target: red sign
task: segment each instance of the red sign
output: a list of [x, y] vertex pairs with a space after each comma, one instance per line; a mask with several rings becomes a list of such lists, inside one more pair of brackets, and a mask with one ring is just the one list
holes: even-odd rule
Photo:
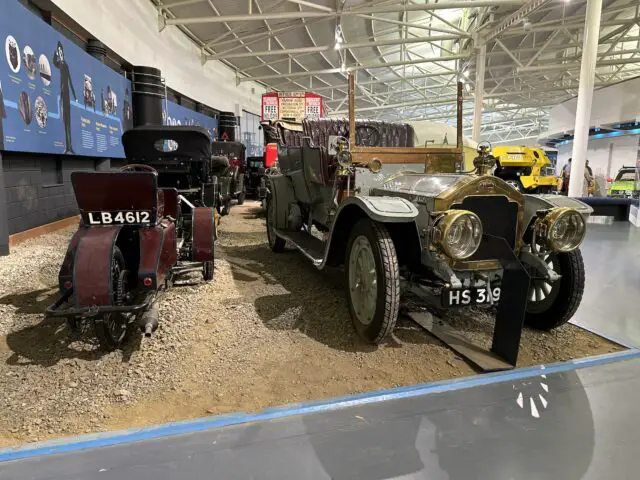
[[221, 140], [224, 141], [228, 141], [229, 139], [227, 132], [223, 132], [222, 137], [221, 135]]
[[322, 96], [308, 92], [273, 92], [262, 95], [262, 121], [268, 121], [285, 120], [296, 122], [301, 122], [305, 118], [318, 118], [324, 116], [325, 112]]

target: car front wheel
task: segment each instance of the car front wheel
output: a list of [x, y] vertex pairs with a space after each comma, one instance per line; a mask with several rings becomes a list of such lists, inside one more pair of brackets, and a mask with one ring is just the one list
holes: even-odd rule
[[400, 297], [400, 280], [398, 260], [394, 244], [385, 226], [366, 218], [357, 222], [350, 233], [345, 259], [348, 290], [348, 300], [351, 318], [359, 335], [368, 342], [376, 344], [381, 343], [394, 329], [398, 316]]
[[524, 323], [534, 328], [544, 330], [550, 330], [566, 323], [572, 318], [580, 304], [584, 292], [585, 278], [584, 262], [580, 250], [576, 250], [566, 253], [550, 253], [544, 256], [544, 260], [561, 278], [554, 282], [532, 276], [530, 283], [530, 290]]

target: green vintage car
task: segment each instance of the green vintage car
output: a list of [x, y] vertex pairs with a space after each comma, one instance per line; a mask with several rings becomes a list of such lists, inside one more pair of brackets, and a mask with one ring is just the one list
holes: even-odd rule
[[607, 196], [617, 198], [639, 198], [640, 191], [636, 187], [636, 169], [632, 166], [624, 166], [619, 170], [608, 191]]

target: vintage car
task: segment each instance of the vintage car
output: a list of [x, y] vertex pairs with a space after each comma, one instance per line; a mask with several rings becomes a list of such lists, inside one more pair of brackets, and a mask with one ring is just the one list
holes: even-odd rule
[[230, 201], [236, 199], [238, 205], [243, 205], [246, 195], [245, 181], [246, 159], [246, 149], [245, 145], [239, 142], [227, 141], [219, 141], [212, 144], [213, 158], [218, 164], [226, 163], [227, 167], [220, 171], [219, 176], [220, 188], [223, 201], [227, 208], [227, 213], [230, 208]]
[[610, 186], [607, 193], [607, 197], [620, 198], [640, 198], [640, 192], [637, 188], [636, 173], [636, 166], [623, 166], [616, 174], [615, 178], [609, 179]]
[[[585, 275], [579, 247], [585, 235], [587, 219], [592, 209], [580, 201], [556, 195], [524, 195], [490, 172], [496, 163], [487, 146], [482, 144], [475, 162], [476, 173], [461, 173], [462, 153], [460, 146], [450, 149], [403, 146], [403, 126], [370, 124], [381, 131], [377, 145], [362, 147], [355, 137], [356, 124], [352, 115], [349, 122], [350, 138], [330, 138], [326, 147], [316, 139], [333, 136], [313, 132], [332, 132], [334, 120], [310, 120], [301, 147], [281, 146], [278, 153], [280, 173], [269, 176], [269, 193], [267, 199], [267, 237], [272, 250], [279, 253], [288, 241], [300, 250], [320, 269], [328, 265], [344, 265], [351, 318], [360, 336], [368, 342], [380, 343], [394, 330], [404, 290], [419, 295], [425, 303], [439, 309], [477, 305], [498, 305], [492, 350], [511, 364], [515, 365], [523, 321], [535, 328], [550, 329], [566, 323], [577, 309], [583, 294]], [[356, 173], [357, 167], [366, 167], [370, 172]]]
[[[162, 175], [148, 163], [158, 166], [164, 162], [174, 166], [195, 161], [194, 152], [187, 149], [187, 145], [204, 149], [200, 153], [205, 159], [210, 157], [208, 133], [201, 145], [197, 145], [203, 131], [194, 127], [136, 127], [124, 133], [123, 142], [128, 161], [134, 158], [141, 163], [128, 164], [118, 171], [100, 172], [72, 172], [71, 179], [81, 217], [78, 229], [72, 238], [59, 272], [60, 298], [46, 310], [46, 317], [65, 317], [73, 329], [79, 321], [87, 319], [93, 322], [100, 345], [104, 350], [113, 350], [122, 343], [129, 323], [135, 322], [148, 337], [158, 326], [158, 295], [170, 287], [176, 278], [189, 272], [200, 271], [205, 281], [212, 281], [214, 270], [214, 242], [217, 236], [216, 211], [211, 205], [207, 206], [207, 188], [203, 188], [195, 195], [196, 185], [183, 178], [184, 170], [176, 168], [178, 176], [187, 184], [174, 182], [186, 188], [161, 187]], [[178, 143], [178, 148], [170, 149], [163, 148], [167, 140]], [[185, 153], [185, 149], [191, 154], [181, 158], [177, 153]]]
[[[123, 143], [130, 138], [136, 138], [136, 142], [129, 142], [126, 147], [127, 162], [149, 165], [158, 173], [158, 187], [163, 188], [174, 188], [187, 200], [196, 206], [215, 207], [218, 215], [228, 214], [228, 200], [224, 193], [227, 183], [227, 172], [229, 164], [227, 159], [213, 156], [211, 139], [207, 130], [197, 126], [136, 126], [136, 133], [123, 136]], [[169, 134], [171, 139], [164, 137]]]

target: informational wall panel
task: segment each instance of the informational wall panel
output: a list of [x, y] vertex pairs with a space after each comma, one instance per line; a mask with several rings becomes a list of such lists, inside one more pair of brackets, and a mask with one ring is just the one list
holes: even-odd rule
[[125, 157], [121, 141], [122, 133], [132, 125], [131, 84], [126, 78], [111, 69], [68, 40], [15, 0], [0, 0], [0, 42], [4, 47], [4, 55], [0, 55], [0, 150], [120, 158]]

